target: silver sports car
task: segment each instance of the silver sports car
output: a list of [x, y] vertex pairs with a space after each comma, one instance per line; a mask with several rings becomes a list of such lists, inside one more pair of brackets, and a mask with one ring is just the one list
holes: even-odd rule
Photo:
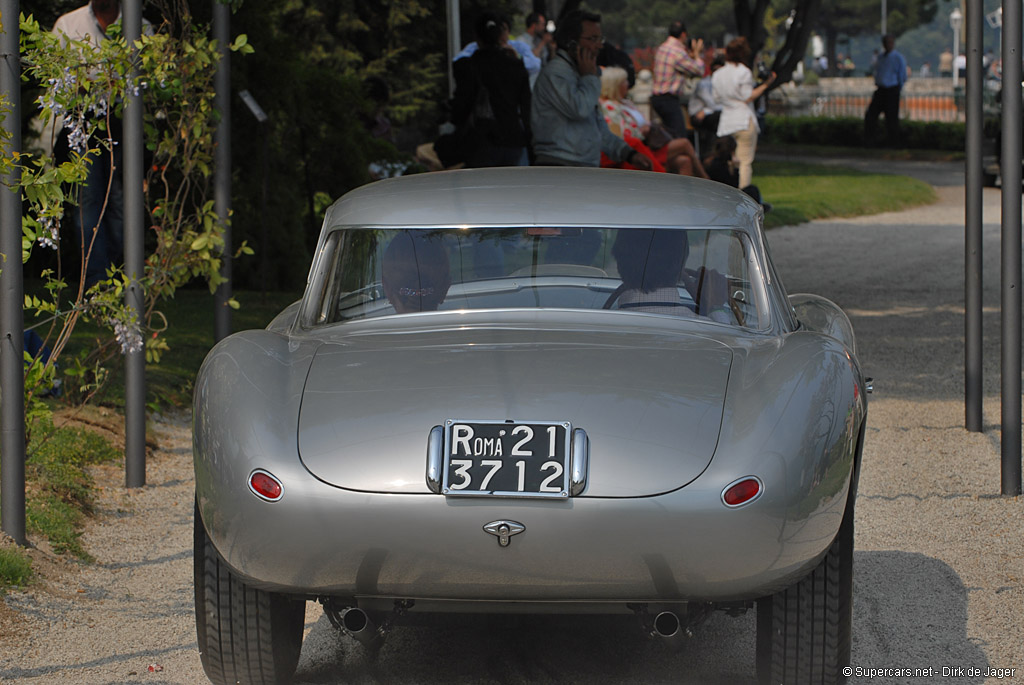
[[788, 295], [767, 252], [761, 206], [732, 187], [677, 175], [593, 169], [516, 168], [433, 173], [381, 181], [350, 192], [328, 209], [303, 297], [262, 330], [234, 334], [213, 348], [196, 379], [194, 406], [196, 621], [203, 666], [214, 683], [287, 681], [297, 667], [306, 601], [319, 601], [335, 626], [373, 648], [404, 618], [448, 612], [618, 613], [633, 616], [656, 639], [680, 637], [712, 612], [757, 612], [757, 670], [764, 683], [839, 683], [850, 655], [854, 502], [866, 420], [866, 387], [848, 318], [832, 302], [810, 295]]

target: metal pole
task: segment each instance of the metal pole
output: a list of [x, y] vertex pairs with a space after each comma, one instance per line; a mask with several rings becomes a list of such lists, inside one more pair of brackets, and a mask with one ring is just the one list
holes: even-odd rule
[[[0, 251], [4, 258], [0, 268], [0, 366], [0, 387], [2, 394], [0, 405], [0, 451], [0, 523], [4, 532], [20, 545], [26, 545], [25, 524], [25, 429], [23, 339], [23, 273], [21, 257], [21, 216], [22, 196], [19, 184], [20, 172], [15, 168], [3, 176], [4, 187], [0, 189]], [[21, 152], [21, 78], [19, 46], [19, 0], [0, 0], [0, 18], [3, 22], [0, 38], [0, 92], [10, 103], [11, 111], [3, 120], [3, 128], [10, 135], [9, 144], [12, 152]]]
[[[122, 152], [122, 178], [124, 205], [124, 246], [125, 272], [129, 282], [124, 295], [126, 305], [141, 324], [144, 308], [144, 294], [141, 280], [144, 276], [144, 208], [143, 185], [144, 170], [143, 155], [143, 105], [141, 96], [128, 89], [123, 116], [124, 146]], [[146, 484], [146, 461], [145, 354], [144, 350], [130, 351], [125, 355], [125, 487], [135, 488]], [[140, 38], [142, 23], [141, 0], [124, 0], [122, 10], [124, 36], [130, 45]], [[133, 84], [138, 76], [136, 48], [132, 48], [132, 62], [131, 77]]]
[[218, 44], [220, 58], [215, 79], [215, 108], [220, 112], [221, 118], [215, 133], [215, 161], [214, 192], [215, 210], [224, 228], [224, 245], [222, 255], [221, 275], [226, 279], [218, 288], [215, 295], [215, 340], [219, 341], [231, 334], [232, 320], [232, 309], [227, 305], [232, 296], [232, 241], [230, 224], [231, 194], [231, 157], [230, 38], [230, 8], [228, 4], [213, 0], [213, 35]]
[[982, 61], [984, 16], [982, 0], [966, 0], [967, 57], [965, 170], [966, 174], [965, 205], [965, 426], [968, 431], [979, 432], [983, 431], [982, 408], [983, 383], [982, 372], [982, 290], [983, 279], [982, 264], [982, 164], [983, 118], [982, 105], [983, 65]]
[[453, 69], [453, 62], [455, 57], [461, 50], [460, 2], [460, 0], [448, 0], [447, 5], [448, 41], [448, 59], [447, 68], [449, 88], [449, 97], [453, 96], [455, 88]]
[[958, 85], [959, 69], [957, 65], [957, 60], [959, 56], [959, 44], [960, 30], [958, 26], [954, 26], [953, 29], [953, 46], [954, 64], [952, 80], [954, 90]]
[[886, 0], [881, 0], [881, 35], [884, 36], [887, 34], [887, 4]]
[[1001, 359], [1001, 491], [1003, 495], [1021, 495], [1021, 431], [1022, 427], [1021, 368], [1021, 218], [1021, 196], [1022, 110], [1021, 75], [1022, 13], [1020, 0], [1003, 0], [1003, 28], [1005, 32], [1002, 57], [1003, 67], [1001, 175], [1002, 179], [1001, 310], [1002, 342]]

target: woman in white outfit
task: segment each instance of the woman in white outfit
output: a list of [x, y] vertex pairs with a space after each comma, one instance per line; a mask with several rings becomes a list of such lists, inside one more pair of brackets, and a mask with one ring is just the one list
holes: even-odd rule
[[737, 141], [736, 155], [739, 161], [739, 188], [750, 186], [752, 179], [752, 164], [754, 158], [759, 127], [752, 102], [763, 94], [776, 77], [774, 71], [764, 83], [755, 87], [752, 72], [748, 65], [751, 55], [750, 47], [745, 37], [740, 37], [731, 41], [726, 48], [726, 64], [712, 73], [712, 86], [715, 99], [723, 106], [717, 132], [718, 137], [731, 136]]

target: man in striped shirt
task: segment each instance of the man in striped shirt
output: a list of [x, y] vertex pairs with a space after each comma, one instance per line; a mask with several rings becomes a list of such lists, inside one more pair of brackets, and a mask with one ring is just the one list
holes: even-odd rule
[[677, 137], [683, 138], [687, 137], [686, 123], [680, 106], [685, 106], [688, 95], [687, 89], [688, 81], [700, 79], [704, 74], [705, 65], [700, 56], [703, 52], [703, 41], [699, 39], [688, 45], [688, 38], [684, 22], [676, 20], [670, 25], [668, 38], [657, 49], [655, 57], [651, 105], [666, 127]]

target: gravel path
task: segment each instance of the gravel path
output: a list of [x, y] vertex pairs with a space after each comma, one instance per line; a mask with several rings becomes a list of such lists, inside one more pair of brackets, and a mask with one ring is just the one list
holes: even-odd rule
[[[855, 683], [1005, 683], [985, 669], [1016, 669], [1010, 680], [1024, 679], [1024, 499], [999, 497], [998, 273], [999, 191], [986, 190], [985, 434], [963, 431], [962, 377], [963, 189], [943, 187], [938, 205], [896, 214], [810, 224], [771, 231], [769, 238], [777, 264], [790, 292], [816, 292], [839, 302], [852, 316], [866, 373], [875, 378], [857, 513], [853, 666], [860, 669], [934, 668], [933, 677], [853, 677]], [[205, 683], [196, 649], [192, 610], [191, 559], [192, 474], [187, 416], [163, 417], [155, 421], [157, 448], [148, 461], [147, 488], [125, 491], [122, 471], [114, 466], [98, 472], [100, 513], [83, 538], [98, 561], [90, 566], [63, 562], [40, 550], [35, 553], [42, 583], [26, 592], [12, 592], [0, 606], [0, 683]], [[395, 630], [377, 661], [368, 658], [352, 641], [335, 636], [317, 605], [307, 608], [307, 636], [297, 678], [302, 683], [483, 682], [662, 682], [725, 683], [750, 682], [753, 665], [753, 617], [714, 616], [679, 653], [645, 640], [633, 626], [592, 619], [583, 623], [517, 620]], [[963, 677], [943, 677], [943, 669], [963, 669]]]
[[[998, 189], [984, 190], [984, 434], [964, 431], [963, 350], [964, 216], [962, 187], [938, 187], [939, 203], [906, 212], [801, 225], [768, 233], [775, 262], [790, 292], [814, 292], [833, 299], [852, 316], [865, 374], [874, 377], [856, 522], [854, 668], [934, 668], [935, 678], [891, 677], [853, 682], [1001, 682], [997, 676], [983, 677], [986, 669], [1015, 669], [1014, 679], [1024, 679], [1024, 498], [1002, 498], [1000, 492], [999, 286], [1000, 196]], [[964, 669], [964, 677], [942, 677], [942, 668]], [[966, 675], [971, 668], [980, 669], [981, 676]]]

